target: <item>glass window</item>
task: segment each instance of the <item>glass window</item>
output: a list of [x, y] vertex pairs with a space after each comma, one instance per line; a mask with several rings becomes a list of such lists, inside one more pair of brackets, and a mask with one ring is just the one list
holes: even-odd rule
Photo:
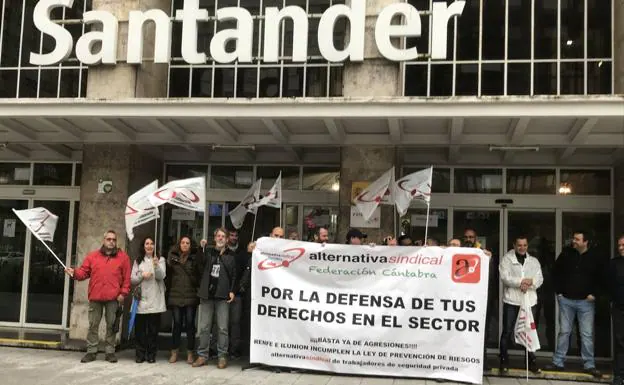
[[0, 163], [0, 185], [28, 185], [30, 182], [31, 165], [28, 163]]
[[534, 46], [536, 59], [553, 59], [557, 58], [558, 34], [557, 22], [558, 16], [558, 0], [544, 0], [535, 2], [534, 19]]
[[[611, 236], [612, 232], [611, 223], [611, 217], [610, 213], [580, 212], [562, 212], [562, 233], [563, 247], [571, 247], [571, 241], [575, 231], [588, 231], [589, 247], [597, 250], [596, 254], [600, 259], [599, 263], [605, 265], [611, 257], [613, 248], [611, 242]], [[611, 357], [611, 332], [610, 305], [608, 296], [596, 295], [595, 312], [595, 347], [595, 357]], [[569, 355], [580, 356], [580, 340], [577, 326], [571, 334]]]
[[551, 63], [534, 63], [534, 95], [552, 95], [557, 94], [557, 66], [555, 62]]
[[82, 165], [81, 163], [77, 163], [76, 165], [75, 178], [74, 186], [81, 186], [82, 170]]
[[[458, 23], [457, 42], [457, 60], [479, 60], [479, 34], [480, 12], [480, 1], [471, 1], [466, 3], [462, 16], [456, 19]], [[451, 22], [448, 27], [452, 26]], [[449, 36], [453, 35], [451, 32]]]
[[431, 87], [430, 96], [450, 96], [452, 93], [453, 69], [453, 65], [431, 65]]
[[[456, 81], [455, 88], [456, 86], [455, 94], [458, 96], [472, 96], [478, 94], [478, 64], [456, 64]], [[426, 82], [425, 85], [426, 88]]]
[[176, 180], [198, 177], [204, 177], [207, 175], [208, 167], [203, 165], [166, 165], [166, 179], [167, 183]]
[[257, 179], [263, 178], [262, 179], [261, 189], [266, 190], [271, 188], [274, 184], [281, 171], [281, 184], [283, 190], [299, 190], [299, 180], [300, 168], [298, 167], [265, 166], [259, 166], [257, 169]]
[[36, 185], [69, 186], [72, 184], [72, 164], [47, 164], [37, 163], [34, 165], [33, 184]]
[[303, 210], [303, 229], [302, 240], [314, 242], [314, 234], [319, 227], [324, 227], [328, 228], [330, 243], [334, 242], [343, 243], [338, 240], [336, 240], [338, 215], [338, 208], [334, 207], [305, 206]]
[[611, 195], [611, 170], [584, 170], [562, 169], [560, 172], [560, 180], [561, 184], [559, 188], [559, 194], [564, 195]]
[[585, 71], [583, 62], [562, 62], [560, 65], [561, 70], [560, 91], [562, 95], [567, 94], [582, 95], [585, 93], [584, 88], [584, 77]]
[[303, 167], [303, 190], [330, 191], [339, 191], [339, 183], [340, 171], [338, 167]]
[[507, 95], [530, 95], [531, 85], [531, 64], [527, 63], [510, 63], [508, 66], [507, 89]]
[[507, 33], [508, 39], [508, 59], [529, 59], [531, 56], [531, 15], [532, 1], [508, 1], [508, 29]]
[[556, 173], [554, 169], [507, 169], [507, 194], [556, 194]]
[[[199, 247], [199, 241], [203, 238], [204, 216], [204, 212], [196, 212], [169, 205], [164, 205], [163, 214], [163, 224], [162, 245], [157, 245], [158, 249], [166, 254], [172, 246], [176, 245], [179, 239], [183, 236], [187, 236], [191, 238], [191, 248]], [[207, 239], [212, 239], [209, 233]]]
[[580, 58], [584, 58], [584, 11], [585, 1], [571, 0], [563, 0], [561, 3], [561, 32], [561, 58], [565, 59]]
[[210, 187], [218, 189], [227, 189], [246, 188], [251, 186], [254, 182], [253, 173], [253, 168], [250, 166], [219, 166], [213, 165], [211, 168], [211, 180]]
[[460, 169], [455, 169], [454, 180], [454, 188], [456, 193], [502, 193], [502, 169]]
[[504, 64], [486, 63], [482, 65], [482, 72], [481, 81], [482, 79], [481, 94], [484, 95], [503, 95], [504, 91]]
[[405, 96], [427, 96], [427, 65], [421, 65], [416, 64], [412, 65], [405, 65]]
[[598, 0], [587, 0], [587, 22], [588, 26], [587, 35], [587, 41], [591, 43], [587, 47], [587, 54], [589, 58], [605, 58], [612, 57], [612, 1]]
[[588, 62], [587, 83], [587, 94], [610, 94], [613, 92], [612, 87], [612, 62], [600, 61], [598, 62]]
[[[432, 177], [432, 193], [450, 193], [450, 168], [440, 168], [434, 167]], [[403, 170], [402, 177], [410, 174], [425, 169], [421, 167], [404, 167]]]
[[298, 220], [299, 216], [299, 205], [286, 205], [284, 212], [284, 223], [286, 232], [286, 236], [290, 238], [292, 234], [298, 240], [302, 240], [302, 236], [299, 230]]
[[505, 38], [505, 22], [501, 23], [501, 20], [505, 20], [505, 1], [486, 1], [484, 4], [482, 26], [483, 24], [483, 34], [482, 55], [484, 60], [499, 60], [504, 58]]
[[[409, 209], [406, 215], [401, 218], [401, 232], [409, 236], [415, 243], [422, 245], [424, 240], [427, 215], [427, 209]], [[447, 233], [448, 213], [446, 209], [431, 209], [429, 215], [429, 225], [427, 237], [435, 241], [439, 246], [443, 246], [447, 244]]]

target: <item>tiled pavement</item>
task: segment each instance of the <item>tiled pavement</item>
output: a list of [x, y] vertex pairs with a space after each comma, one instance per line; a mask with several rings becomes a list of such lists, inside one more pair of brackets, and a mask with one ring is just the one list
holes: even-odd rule
[[[165, 353], [161, 352], [156, 364], [134, 364], [132, 350], [126, 350], [118, 353], [119, 362], [115, 364], [105, 363], [103, 354], [98, 354], [98, 361], [87, 364], [80, 364], [81, 352], [0, 347], [0, 385], [72, 385], [83, 384], [87, 385], [106, 384], [151, 385], [166, 384], [253, 385], [257, 384], [270, 385], [394, 385], [438, 384], [434, 381], [426, 380], [398, 379], [303, 373], [275, 373], [262, 369], [241, 370], [242, 363], [234, 361], [227, 369], [218, 370], [214, 363], [201, 368], [192, 368], [183, 362], [172, 364], [167, 363]], [[484, 377], [483, 384], [519, 385], [528, 383], [522, 378]], [[529, 383], [537, 385], [560, 384], [570, 384], [575, 382], [542, 379], [530, 379]]]

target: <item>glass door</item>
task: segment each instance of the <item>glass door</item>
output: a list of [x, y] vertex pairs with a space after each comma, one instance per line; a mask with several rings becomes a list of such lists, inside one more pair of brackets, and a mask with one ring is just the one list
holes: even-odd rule
[[0, 322], [7, 322], [16, 323], [20, 322], [23, 283], [24, 279], [25, 254], [28, 231], [21, 221], [16, 217], [12, 210], [13, 209], [19, 210], [28, 208], [28, 200], [0, 200], [0, 224], [2, 227], [2, 232], [0, 235]]

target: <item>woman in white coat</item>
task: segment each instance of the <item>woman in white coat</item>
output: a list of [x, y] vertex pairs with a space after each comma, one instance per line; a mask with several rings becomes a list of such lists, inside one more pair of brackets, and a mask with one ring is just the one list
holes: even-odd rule
[[136, 363], [143, 363], [146, 359], [148, 363], [154, 363], [157, 351], [157, 340], [162, 312], [166, 312], [165, 291], [166, 263], [165, 259], [156, 255], [154, 248], [154, 241], [150, 236], [143, 240], [142, 250], [135, 259], [131, 275], [131, 282], [134, 289], [133, 292], [139, 300], [135, 324], [136, 346]]

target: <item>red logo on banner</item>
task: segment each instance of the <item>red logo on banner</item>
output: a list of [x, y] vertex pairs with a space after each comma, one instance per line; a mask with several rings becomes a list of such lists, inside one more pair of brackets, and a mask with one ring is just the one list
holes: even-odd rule
[[259, 262], [258, 267], [261, 270], [266, 270], [281, 267], [287, 267], [296, 260], [303, 256], [305, 252], [305, 248], [292, 248], [290, 249], [283, 250], [281, 254], [271, 254], [270, 257]]
[[481, 257], [473, 254], [457, 254], [453, 256], [452, 263], [452, 281], [459, 283], [476, 283], [480, 282], [481, 274]]

